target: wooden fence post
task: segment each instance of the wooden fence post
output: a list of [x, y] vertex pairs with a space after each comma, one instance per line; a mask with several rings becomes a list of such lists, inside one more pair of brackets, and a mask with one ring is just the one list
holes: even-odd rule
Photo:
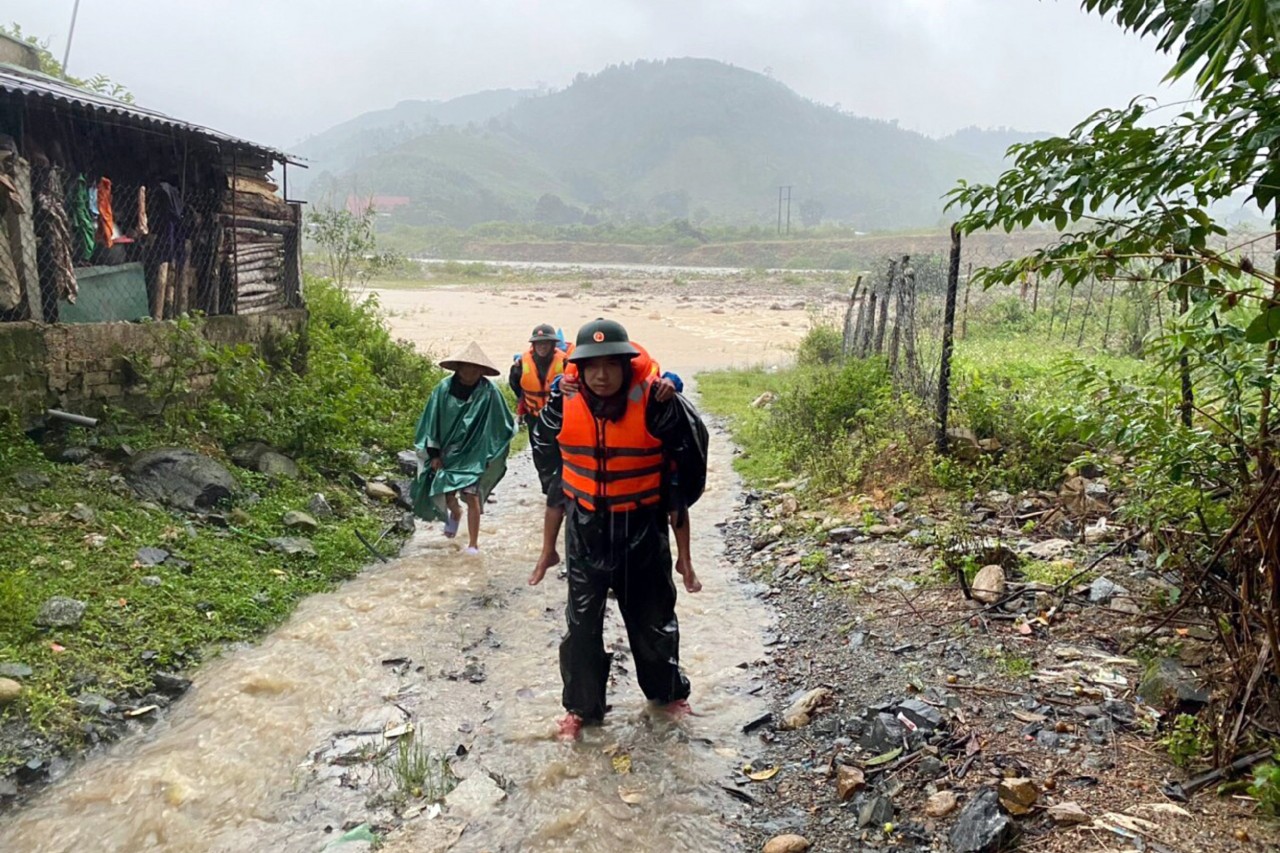
[[898, 272], [898, 264], [897, 260], [891, 260], [886, 280], [886, 284], [879, 309], [879, 319], [874, 341], [874, 351], [877, 356], [883, 354], [886, 325], [888, 317], [889, 299], [893, 292], [895, 282]]
[[948, 273], [937, 406], [938, 431], [937, 436], [937, 449], [940, 454], [946, 455], [948, 451], [948, 439], [947, 435], [950, 395], [951, 361], [954, 347], [953, 334], [961, 252], [961, 237], [957, 226], [953, 224], [951, 230], [951, 251]]

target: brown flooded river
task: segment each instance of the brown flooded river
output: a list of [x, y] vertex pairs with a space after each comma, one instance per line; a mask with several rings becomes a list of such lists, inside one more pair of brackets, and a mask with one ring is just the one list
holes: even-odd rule
[[[410, 723], [418, 741], [454, 756], [458, 774], [483, 795], [469, 803], [453, 799], [438, 818], [429, 810], [389, 837], [384, 850], [740, 850], [730, 817], [743, 807], [720, 788], [750, 757], [754, 737], [741, 734], [743, 724], [767, 711], [757, 679], [770, 614], [723, 560], [717, 523], [729, 517], [739, 492], [726, 436], [716, 431], [707, 492], [693, 512], [695, 563], [706, 588], [696, 596], [680, 592], [682, 661], [692, 681], [695, 716], [674, 723], [648, 707], [634, 680], [621, 623], [612, 607], [605, 635], [619, 662], [608, 721], [573, 745], [554, 740], [560, 688], [556, 649], [562, 631], [566, 584], [552, 572], [539, 588], [525, 584], [538, 550], [543, 502], [527, 451], [515, 459], [482, 526], [482, 557], [467, 558], [434, 527], [421, 526], [399, 560], [376, 566], [336, 590], [304, 600], [290, 620], [256, 646], [228, 651], [196, 672], [194, 688], [161, 722], [95, 756], [9, 818], [0, 833], [0, 849], [28, 851], [308, 851], [322, 849], [341, 835], [344, 824], [378, 821], [376, 795], [389, 789], [387, 761], [364, 760]], [[485, 324], [506, 324], [512, 317], [491, 310]], [[527, 306], [506, 309], [529, 318]], [[698, 368], [672, 353], [671, 362]]]

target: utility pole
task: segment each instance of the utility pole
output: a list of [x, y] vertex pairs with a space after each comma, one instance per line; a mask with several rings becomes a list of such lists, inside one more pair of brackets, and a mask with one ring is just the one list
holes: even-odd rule
[[74, 34], [80, 0], [75, 0], [66, 46], [64, 52], [64, 58], [62, 62], [62, 71], [64, 75], [68, 73], [68, 65], [72, 42]]
[[787, 185], [786, 190], [786, 234], [789, 235], [790, 231], [790, 219], [791, 193], [792, 187]]
[[778, 211], [777, 232], [780, 237], [782, 231], [782, 211], [783, 191], [783, 187], [778, 187]]
[[790, 217], [791, 195], [792, 186], [779, 186], [778, 205], [778, 215], [777, 232], [780, 237], [784, 232], [784, 216], [783, 212], [784, 198], [786, 207], [785, 218], [785, 233], [789, 235], [790, 231]]

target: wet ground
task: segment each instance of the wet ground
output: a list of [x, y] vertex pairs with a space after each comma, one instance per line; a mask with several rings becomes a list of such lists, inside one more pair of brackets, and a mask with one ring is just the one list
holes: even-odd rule
[[119, 743], [44, 792], [6, 826], [6, 850], [316, 850], [354, 823], [385, 829], [397, 825], [394, 736], [411, 724], [417, 742], [449, 757], [482, 802], [450, 809], [439, 821], [459, 836], [458, 850], [740, 849], [730, 818], [741, 806], [719, 788], [753, 745], [739, 730], [765, 707], [759, 690], [760, 630], [770, 617], [725, 561], [716, 522], [728, 517], [738, 492], [724, 436], [718, 436], [707, 493], [698, 507], [694, 548], [705, 591], [681, 597], [682, 658], [693, 683], [694, 716], [674, 723], [646, 703], [631, 677], [621, 620], [611, 616], [605, 634], [618, 654], [608, 723], [570, 746], [553, 740], [554, 720], [560, 712], [556, 647], [562, 628], [565, 584], [553, 575], [534, 589], [525, 582], [537, 554], [542, 504], [528, 455], [517, 458], [483, 525], [481, 558], [466, 558], [434, 528], [419, 530], [399, 560], [372, 569], [335, 592], [309, 598], [286, 624], [256, 647], [230, 652], [199, 671], [191, 694], [144, 736]]

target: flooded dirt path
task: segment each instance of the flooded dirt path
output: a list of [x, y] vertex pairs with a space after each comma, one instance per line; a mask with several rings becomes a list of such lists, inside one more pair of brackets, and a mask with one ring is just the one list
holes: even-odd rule
[[[623, 628], [612, 607], [605, 638], [617, 654], [610, 718], [574, 745], [552, 738], [560, 706], [556, 648], [562, 631], [565, 584], [553, 574], [535, 589], [525, 583], [538, 551], [543, 500], [527, 452], [515, 458], [482, 527], [482, 557], [467, 558], [435, 528], [420, 528], [397, 561], [373, 567], [340, 589], [305, 600], [290, 620], [257, 646], [228, 652], [196, 673], [194, 688], [163, 721], [93, 758], [6, 821], [0, 848], [35, 851], [126, 850], [319, 850], [357, 823], [394, 827], [403, 816], [422, 813], [385, 839], [390, 850], [733, 850], [742, 846], [729, 818], [742, 806], [720, 787], [751, 757], [753, 738], [742, 734], [743, 724], [765, 712], [761, 636], [772, 617], [726, 561], [717, 525], [729, 517], [739, 493], [727, 438], [716, 431], [706, 494], [694, 511], [695, 562], [706, 588], [695, 596], [681, 592], [682, 661], [694, 685], [691, 701], [699, 715], [674, 723], [647, 705], [634, 681]], [[442, 814], [394, 801], [396, 742], [411, 725], [417, 742], [452, 756], [463, 783]], [[516, 320], [492, 307], [470, 320], [478, 335]], [[686, 370], [697, 368], [673, 350], [669, 362]], [[530, 315], [526, 305], [507, 309], [525, 323]]]

